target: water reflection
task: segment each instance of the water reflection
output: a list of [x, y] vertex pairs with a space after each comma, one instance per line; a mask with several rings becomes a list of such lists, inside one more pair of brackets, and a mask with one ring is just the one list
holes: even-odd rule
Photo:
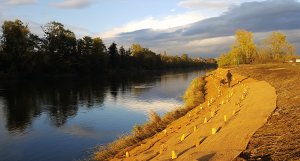
[[28, 81], [6, 82], [2, 83], [2, 86], [6, 88], [1, 94], [4, 101], [4, 112], [6, 116], [6, 124], [7, 130], [17, 132], [15, 131], [22, 132], [31, 124], [32, 120], [43, 112], [47, 112], [52, 123], [54, 125], [58, 127], [64, 124], [69, 117], [75, 116], [78, 110], [78, 104], [86, 104], [88, 108], [92, 108], [96, 104], [102, 104], [105, 96], [104, 87], [101, 82], [89, 82], [90, 80], [62, 80], [44, 81], [42, 82], [38, 81]]
[[0, 81], [0, 161], [21, 160], [45, 160], [49, 161], [54, 160], [71, 160], [81, 158], [87, 155], [86, 150], [101, 144], [105, 144], [112, 141], [122, 134], [129, 132], [134, 124], [140, 124], [147, 120], [146, 116], [149, 110], [153, 110], [161, 114], [181, 105], [182, 101], [181, 96], [192, 79], [204, 72], [178, 71], [176, 72], [142, 73], [138, 74], [130, 73], [123, 73], [113, 74], [109, 76], [96, 78], [83, 78], [69, 79], [65, 78], [34, 80], [4, 81]]
[[[149, 73], [141, 75], [132, 75], [122, 74], [112, 77], [91, 79], [87, 78], [67, 79], [51, 79], [35, 81], [31, 80], [13, 81], [9, 81], [1, 82], [0, 87], [2, 89], [0, 95], [3, 101], [1, 101], [4, 105], [4, 114], [6, 117], [6, 127], [8, 131], [13, 131], [13, 133], [23, 133], [27, 127], [31, 125], [33, 119], [39, 116], [42, 112], [46, 112], [53, 125], [59, 127], [65, 124], [68, 118], [76, 116], [79, 106], [83, 105], [87, 108], [92, 108], [94, 107], [101, 108], [108, 90], [115, 102], [119, 94], [123, 95], [127, 92], [132, 92], [135, 96], [139, 97], [146, 91], [151, 89], [157, 81], [158, 82], [166, 84], [168, 83], [171, 88], [164, 86], [165, 90], [159, 92], [172, 92], [173, 86], [172, 82], [167, 82], [173, 77], [181, 73], [183, 81], [186, 81], [188, 77], [188, 73], [174, 72], [161, 76], [165, 73]], [[154, 104], [158, 105], [157, 108], [162, 108], [158, 106], [163, 106], [167, 108], [173, 108], [169, 105], [180, 104], [175, 100], [170, 100], [165, 102], [153, 101], [137, 102], [122, 101], [123, 105], [137, 109], [143, 109], [144, 106]], [[161, 94], [154, 91], [157, 95]]]

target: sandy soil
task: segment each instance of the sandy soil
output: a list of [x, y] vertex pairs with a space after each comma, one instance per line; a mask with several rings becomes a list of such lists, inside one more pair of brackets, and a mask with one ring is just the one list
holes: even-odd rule
[[[226, 85], [220, 86], [219, 80], [226, 75], [226, 70], [219, 69], [207, 77], [207, 89], [206, 102], [197, 107], [183, 117], [175, 121], [168, 126], [165, 131], [160, 132], [154, 136], [143, 141], [140, 146], [135, 147], [128, 151], [129, 157], [126, 157], [125, 151], [112, 160], [144, 161], [147, 160], [172, 160], [172, 150], [177, 156], [177, 160], [232, 160], [238, 156], [246, 148], [250, 138], [256, 131], [266, 123], [268, 118], [276, 107], [276, 94], [275, 89], [265, 81], [259, 81], [236, 74], [234, 74], [233, 78], [232, 88], [228, 88]], [[206, 117], [207, 123], [203, 123]], [[212, 134], [213, 129], [216, 133]], [[223, 120], [226, 116], [226, 121]]]
[[267, 65], [245, 65], [235, 69], [234, 72], [260, 80], [268, 81], [276, 90], [277, 95], [277, 107], [275, 111], [271, 116], [265, 125], [255, 132], [255, 133], [251, 138], [246, 150], [241, 154], [239, 160], [243, 159], [250, 160], [276, 160], [280, 161], [287, 160], [300, 160], [300, 64], [297, 65], [293, 64], [271, 64]]

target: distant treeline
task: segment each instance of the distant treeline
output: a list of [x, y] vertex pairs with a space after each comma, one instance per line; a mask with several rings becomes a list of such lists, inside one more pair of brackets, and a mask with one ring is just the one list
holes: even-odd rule
[[244, 64], [263, 63], [276, 62], [285, 62], [295, 58], [296, 54], [296, 49], [294, 45], [289, 43], [287, 39], [286, 35], [280, 32], [272, 32], [272, 34], [263, 40], [261, 42], [259, 45], [256, 45], [253, 40], [254, 38], [253, 33], [245, 30], [237, 30], [235, 37], [236, 39], [230, 51], [221, 55], [218, 60], [218, 65], [221, 66], [233, 65]]
[[116, 43], [112, 43], [108, 48], [104, 45], [102, 39], [98, 37], [94, 38], [88, 36], [78, 39], [72, 31], [65, 29], [64, 25], [58, 22], [51, 22], [43, 26], [44, 36], [40, 37], [31, 33], [27, 25], [18, 19], [14, 21], [5, 21], [2, 26], [2, 33], [0, 47], [0, 73], [3, 75], [49, 75], [72, 74], [86, 74], [100, 72], [105, 72], [123, 70], [158, 70], [172, 68], [203, 67], [207, 68], [216, 65], [216, 61], [213, 59], [205, 59], [199, 58], [195, 59], [189, 58], [187, 54], [184, 54], [180, 56], [169, 56], [166, 54], [157, 54], [149, 49], [145, 48], [138, 44], [133, 44], [130, 48], [126, 49], [122, 46], [118, 48]]

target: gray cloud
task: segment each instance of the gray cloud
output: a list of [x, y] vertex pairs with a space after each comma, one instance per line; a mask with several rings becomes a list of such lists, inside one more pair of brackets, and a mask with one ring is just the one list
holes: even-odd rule
[[192, 25], [184, 35], [205, 34], [209, 30], [209, 36], [221, 36], [233, 34], [235, 30], [241, 28], [249, 30], [255, 32], [263, 32], [273, 30], [279, 30], [296, 29], [300, 27], [300, 21], [297, 20], [300, 15], [300, 4], [293, 0], [272, 0], [274, 1], [256, 2], [250, 2], [244, 3], [237, 7], [233, 8], [219, 17], [213, 18], [198, 22]]
[[56, 8], [65, 9], [67, 9], [82, 8], [90, 6], [92, 4], [93, 0], [64, 0], [63, 2], [55, 3], [56, 4], [52, 4], [50, 5]]
[[[231, 8], [218, 17], [211, 18], [200, 21], [189, 25], [167, 30], [157, 30], [145, 29], [132, 32], [119, 34], [117, 37], [113, 38], [117, 43], [128, 45], [137, 42], [145, 46], [156, 50], [156, 52], [166, 50], [171, 53], [177, 54], [186, 53], [199, 56], [198, 54], [216, 56], [222, 52], [229, 49], [231, 45], [227, 42], [234, 42], [232, 37], [237, 29], [245, 29], [253, 32], [257, 35], [264, 35], [260, 33], [267, 33], [275, 30], [279, 30], [287, 34], [288, 37], [293, 35], [288, 35], [300, 29], [300, 23], [299, 19], [300, 15], [300, 3], [295, 0], [268, 0], [261, 2], [247, 2]], [[297, 45], [300, 41], [294, 37], [290, 40]], [[107, 40], [108, 42], [113, 40]]]

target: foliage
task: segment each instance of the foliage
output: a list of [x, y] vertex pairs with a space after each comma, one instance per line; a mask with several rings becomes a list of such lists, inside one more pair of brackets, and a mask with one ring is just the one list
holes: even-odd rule
[[28, 26], [23, 24], [23, 22], [19, 20], [14, 20], [16, 21], [4, 21], [2, 28], [3, 33], [1, 39], [1, 47], [3, 51], [3, 53], [10, 53], [9, 55], [5, 54], [0, 57], [4, 60], [1, 64], [3, 72], [14, 72], [18, 71], [23, 70], [23, 66], [26, 60], [28, 59], [29, 49], [32, 48], [32, 44], [30, 38], [30, 32]]
[[295, 55], [296, 51], [295, 50], [295, 46], [291, 44], [287, 41], [286, 35], [282, 34], [284, 33], [277, 32], [273, 32], [270, 36], [263, 40], [261, 44], [262, 44], [260, 50], [260, 58], [263, 59], [267, 59], [275, 61], [286, 61]]
[[284, 62], [294, 57], [295, 53], [295, 46], [291, 44], [287, 41], [286, 36], [282, 33], [278, 32], [274, 32], [268, 37], [262, 41], [261, 45], [257, 48], [253, 41], [253, 35], [251, 32], [244, 30], [238, 30], [236, 33], [236, 40], [229, 52], [221, 55], [218, 60], [218, 65], [221, 66], [233, 65], [244, 64], [256, 63], [279, 62]]
[[5, 21], [2, 26], [3, 33], [1, 37], [0, 50], [0, 74], [15, 76], [34, 76], [38, 75], [41, 76], [68, 74], [81, 74], [100, 73], [118, 70], [157, 70], [169, 68], [204, 67], [214, 66], [216, 62], [212, 60], [208, 61], [204, 59], [190, 59], [187, 54], [180, 56], [170, 56], [157, 54], [147, 48], [142, 47], [140, 44], [134, 44], [126, 50], [122, 45], [118, 50], [117, 44], [114, 41], [107, 49], [101, 38], [98, 37], [94, 38], [87, 36], [77, 39], [74, 33], [68, 29], [66, 29], [64, 25], [58, 22], [52, 21], [43, 26], [44, 36], [40, 37], [31, 33], [28, 27], [19, 20], [13, 21]]
[[231, 52], [233, 57], [240, 61], [240, 63], [247, 64], [252, 63], [254, 60], [256, 53], [256, 46], [253, 41], [253, 37], [254, 38], [252, 33], [245, 30], [238, 30], [236, 33], [236, 40], [235, 44], [234, 44]]
[[205, 82], [205, 81], [203, 77], [199, 77], [194, 79], [189, 87], [186, 91], [183, 97], [185, 104], [186, 107], [189, 108], [193, 108], [197, 106], [203, 102], [204, 102], [205, 88], [204, 90]]

